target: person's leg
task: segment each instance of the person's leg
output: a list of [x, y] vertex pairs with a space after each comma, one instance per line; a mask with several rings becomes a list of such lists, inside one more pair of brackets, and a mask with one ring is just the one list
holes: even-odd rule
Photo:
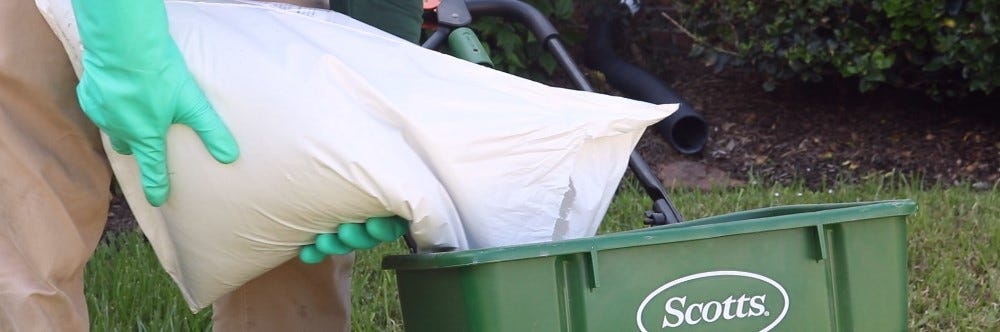
[[294, 259], [253, 280], [215, 302], [213, 306], [213, 331], [350, 331], [351, 289], [351, 277], [354, 254], [341, 256], [330, 256], [320, 264], [308, 265]]
[[[296, 260], [290, 261], [246, 284], [215, 302], [213, 306], [213, 327], [215, 331], [273, 331], [278, 330], [301, 331], [350, 331], [351, 289], [351, 275], [354, 258], [354, 254], [341, 256], [331, 256], [318, 265], [308, 265]], [[386, 1], [356, 0], [334, 0], [327, 3], [312, 3], [314, 7], [333, 9], [408, 40], [418, 42], [422, 17], [422, 0]], [[274, 1], [310, 5], [314, 0]]]
[[[296, 259], [288, 262], [260, 276], [221, 298], [213, 303], [213, 331], [350, 331], [351, 289], [351, 277], [354, 254], [339, 256], [331, 256], [319, 264], [313, 265], [304, 264]], [[329, 8], [329, 0], [271, 0], [275, 2], [282, 2], [317, 8]]]
[[110, 197], [111, 173], [101, 147], [97, 130], [79, 108], [75, 94], [76, 78], [63, 48], [43, 19], [31, 0], [0, 0], [0, 331], [86, 331], [89, 323], [83, 287], [83, 269], [98, 242], [106, 220]]

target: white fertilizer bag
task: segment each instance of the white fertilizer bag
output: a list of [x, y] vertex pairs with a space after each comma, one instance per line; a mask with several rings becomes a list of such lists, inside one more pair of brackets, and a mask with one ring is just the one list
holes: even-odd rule
[[[155, 209], [145, 201], [134, 158], [110, 152], [108, 157], [130, 205], [163, 267], [178, 285], [193, 311], [201, 309], [222, 295], [292, 258], [319, 233], [333, 233], [341, 223], [360, 222], [369, 217], [397, 215], [411, 221], [411, 230], [419, 248], [454, 247], [461, 250], [593, 236], [626, 169], [628, 157], [646, 127], [668, 116], [677, 106], [650, 104], [611, 96], [550, 87], [424, 49], [334, 12], [254, 3], [166, 1], [171, 32], [197, 81], [242, 148], [240, 159], [228, 166], [214, 161], [190, 128], [174, 125], [168, 136], [168, 158], [172, 191], [165, 205]], [[81, 48], [69, 0], [36, 0], [42, 12], [63, 43], [79, 74]]]

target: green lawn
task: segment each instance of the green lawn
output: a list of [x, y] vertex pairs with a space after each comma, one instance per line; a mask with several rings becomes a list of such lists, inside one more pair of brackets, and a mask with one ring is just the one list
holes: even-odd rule
[[[751, 184], [741, 188], [710, 191], [676, 191], [671, 194], [675, 204], [688, 219], [692, 219], [763, 207], [793, 204], [866, 201], [903, 198], [915, 200], [919, 206], [918, 212], [909, 218], [909, 252], [910, 326], [912, 330], [943, 331], [980, 331], [997, 329], [1000, 324], [1000, 190], [976, 191], [967, 186], [923, 188], [911, 181], [897, 177], [879, 178], [868, 179], [864, 184], [812, 191], [799, 186], [763, 186]], [[210, 314], [208, 310], [191, 315], [174, 286], [158, 265], [151, 250], [137, 233], [123, 234], [100, 248], [88, 266], [86, 285], [94, 331], [185, 331], [210, 329]], [[354, 331], [402, 331], [402, 322], [392, 273], [378, 269], [382, 255], [405, 252], [403, 246], [399, 243], [359, 254], [354, 279]], [[633, 182], [627, 181], [610, 208], [601, 232], [612, 232], [640, 227], [641, 212], [649, 207], [648, 201]]]

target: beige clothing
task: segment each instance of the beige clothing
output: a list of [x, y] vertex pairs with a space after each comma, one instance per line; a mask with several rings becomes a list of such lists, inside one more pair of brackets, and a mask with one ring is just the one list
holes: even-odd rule
[[[106, 221], [110, 195], [111, 173], [100, 145], [98, 131], [79, 108], [75, 93], [76, 78], [63, 49], [30, 0], [0, 0], [0, 331], [85, 331], [90, 327], [82, 283], [84, 268], [98, 242]], [[248, 331], [349, 331], [350, 278], [353, 255], [329, 258], [320, 265], [308, 266], [297, 261], [290, 261], [219, 300], [213, 307], [215, 330]], [[325, 0], [295, 0], [286, 2], [327, 7]]]

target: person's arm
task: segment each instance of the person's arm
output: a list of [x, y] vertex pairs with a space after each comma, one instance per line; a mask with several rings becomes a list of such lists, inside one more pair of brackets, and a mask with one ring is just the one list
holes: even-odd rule
[[113, 149], [119, 153], [134, 155], [139, 166], [146, 198], [153, 206], [161, 206], [169, 195], [169, 182], [166, 159], [166, 135], [168, 127], [175, 123], [187, 125], [197, 132], [211, 155], [221, 163], [230, 163], [238, 159], [239, 149], [232, 135], [213, 109], [189, 72], [181, 54], [169, 33], [165, 6], [162, 0], [73, 0], [73, 7], [83, 45], [83, 73], [77, 89], [80, 104], [87, 116], [109, 136]]

